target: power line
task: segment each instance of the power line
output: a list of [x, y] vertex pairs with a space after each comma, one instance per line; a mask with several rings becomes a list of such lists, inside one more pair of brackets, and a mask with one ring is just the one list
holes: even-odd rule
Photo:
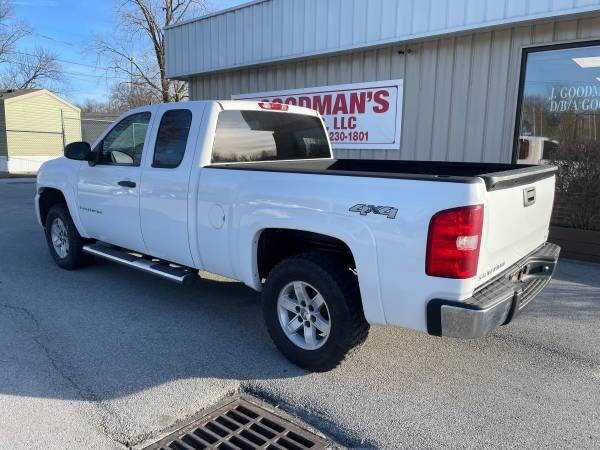
[[[117, 72], [113, 69], [108, 67], [98, 66], [77, 62], [59, 58], [52, 58], [57, 61], [65, 63], [94, 69], [98, 69]], [[102, 78], [126, 79], [127, 75], [123, 77], [115, 76], [93, 75], [80, 72], [72, 72], [62, 71], [65, 73], [69, 73], [73, 75], [80, 74], [84, 76]], [[59, 42], [75, 47], [75, 44], [64, 41], [50, 37], [46, 35], [41, 34], [35, 31], [32, 33], [41, 37], [57, 42]], [[16, 54], [20, 55], [33, 57], [37, 57], [37, 55], [25, 52], [17, 51], [11, 51], [5, 53], [12, 54]], [[0, 27], [1, 26], [9, 27], [7, 24], [0, 23]], [[21, 64], [16, 61], [12, 61], [12, 63]]]
[[[30, 33], [34, 35], [36, 35], [44, 39], [50, 40], [59, 43], [75, 47], [77, 45], [76, 44], [58, 39], [52, 37], [38, 32], [30, 29]], [[9, 29], [11, 25], [3, 23], [0, 23], [0, 26], [3, 26]]]
[[[102, 75], [88, 74], [83, 72], [61, 71], [60, 70], [61, 73], [68, 74], [76, 76], [80, 76], [96, 78], [101, 79], [110, 79], [127, 80], [127, 77], [112, 76], [106, 75]], [[12, 61], [8, 60], [6, 61], [10, 64], [17, 64], [22, 66], [26, 66], [28, 65], [24, 63], [19, 61]]]
[[[111, 70], [111, 68], [98, 66], [71, 61], [63, 59], [57, 58], [52, 58], [58, 61], [65, 63], [96, 69]], [[33, 54], [19, 51], [9, 51], [11, 52], [7, 52], [7, 53], [33, 57], [37, 57], [38, 55]]]
[[65, 41], [57, 39], [51, 37], [40, 33], [35, 31], [32, 33], [42, 38], [55, 42], [64, 44], [70, 46], [75, 47], [76, 45], [72, 43]]

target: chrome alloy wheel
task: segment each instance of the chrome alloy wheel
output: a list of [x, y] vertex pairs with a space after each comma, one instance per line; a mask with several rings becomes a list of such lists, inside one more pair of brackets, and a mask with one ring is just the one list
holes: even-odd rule
[[66, 258], [68, 254], [69, 250], [69, 244], [67, 231], [64, 222], [58, 217], [53, 220], [51, 227], [51, 236], [53, 247], [58, 256], [62, 259]]
[[307, 283], [300, 281], [294, 281], [289, 283], [280, 291], [277, 302], [279, 321], [286, 336], [296, 345], [305, 350], [316, 350], [325, 344], [330, 334], [331, 322], [329, 310], [324, 298], [314, 287]]

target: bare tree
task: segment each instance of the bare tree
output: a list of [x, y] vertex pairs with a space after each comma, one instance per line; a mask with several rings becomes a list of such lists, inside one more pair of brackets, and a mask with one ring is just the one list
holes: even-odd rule
[[124, 111], [156, 102], [156, 91], [146, 84], [142, 83], [134, 83], [132, 87], [124, 83], [120, 83], [112, 86], [110, 96], [109, 103], [112, 110]]
[[31, 54], [17, 51], [17, 44], [21, 39], [34, 33], [27, 22], [15, 16], [14, 7], [12, 0], [0, 0], [0, 88], [5, 89], [21, 89], [45, 87], [59, 92], [65, 84], [62, 67], [53, 53], [42, 48], [38, 48]]
[[555, 213], [562, 215], [560, 222], [561, 225], [587, 230], [600, 230], [600, 172], [600, 144], [594, 139], [571, 139], [572, 134], [570, 130], [565, 139], [561, 139], [550, 163], [557, 166]]
[[62, 66], [58, 62], [54, 54], [41, 48], [37, 48], [33, 54], [16, 54], [10, 61], [8, 69], [5, 70], [0, 77], [0, 85], [5, 89], [22, 89], [39, 88], [44, 87], [56, 91], [60, 91], [65, 83]]
[[86, 98], [83, 102], [77, 104], [83, 114], [88, 115], [118, 115], [122, 111], [113, 109], [110, 102], [106, 102], [100, 101], [90, 98]]
[[13, 52], [18, 41], [32, 33], [31, 29], [25, 21], [15, 18], [13, 1], [9, 0], [0, 0], [0, 63], [7, 63], [9, 55]]
[[136, 86], [144, 86], [144, 95], [151, 91], [153, 102], [163, 102], [180, 101], [187, 97], [187, 86], [184, 82], [166, 79], [164, 27], [179, 23], [189, 17], [208, 11], [206, 0], [120, 0], [116, 8], [117, 28], [112, 38], [97, 37], [91, 46], [102, 60], [107, 60], [113, 70], [129, 75], [131, 79], [132, 93], [136, 90]]
[[82, 113], [103, 113], [107, 112], [106, 109], [106, 105], [104, 102], [100, 102], [94, 99], [87, 98], [82, 102], [76, 104], [80, 109]]
[[134, 108], [150, 104], [156, 102], [156, 92], [144, 84], [134, 84], [132, 88], [126, 81], [112, 85], [108, 101], [104, 102], [88, 98], [78, 105], [83, 113], [98, 114], [119, 114]]

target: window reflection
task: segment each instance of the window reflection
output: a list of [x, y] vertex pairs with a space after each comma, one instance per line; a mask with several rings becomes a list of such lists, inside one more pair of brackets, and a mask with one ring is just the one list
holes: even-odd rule
[[600, 45], [544, 51], [535, 51], [528, 53], [520, 122], [520, 140], [528, 142], [530, 151], [526, 162], [519, 156], [519, 162], [537, 163], [548, 159], [544, 154], [544, 148], [548, 146], [552, 147], [566, 141], [598, 140], [600, 133]]
[[324, 128], [318, 117], [295, 114], [264, 111], [223, 111], [219, 115], [213, 148], [212, 159], [213, 163], [302, 159], [315, 158], [326, 158], [330, 156], [330, 152]]
[[138, 166], [140, 165], [145, 139], [151, 114], [148, 112], [134, 114], [125, 118], [120, 122], [106, 135], [101, 144], [101, 151], [98, 163], [112, 165], [129, 165]]
[[518, 163], [530, 164], [550, 163], [559, 166], [553, 224], [568, 227], [600, 230], [600, 120], [600, 45], [588, 45], [582, 47], [560, 48], [551, 50], [535, 49], [527, 53], [525, 75], [519, 123], [517, 150]]
[[187, 143], [192, 117], [191, 111], [187, 109], [181, 109], [179, 110], [170, 110], [164, 113], [159, 128], [156, 141], [152, 166], [158, 168], [177, 168], [183, 159]]

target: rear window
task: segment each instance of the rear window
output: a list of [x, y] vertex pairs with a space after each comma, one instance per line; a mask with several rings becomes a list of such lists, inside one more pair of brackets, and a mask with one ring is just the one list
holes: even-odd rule
[[212, 154], [212, 163], [268, 161], [302, 159], [327, 158], [331, 156], [323, 124], [318, 117], [297, 114], [266, 111], [239, 111], [224, 111], [219, 114]]

